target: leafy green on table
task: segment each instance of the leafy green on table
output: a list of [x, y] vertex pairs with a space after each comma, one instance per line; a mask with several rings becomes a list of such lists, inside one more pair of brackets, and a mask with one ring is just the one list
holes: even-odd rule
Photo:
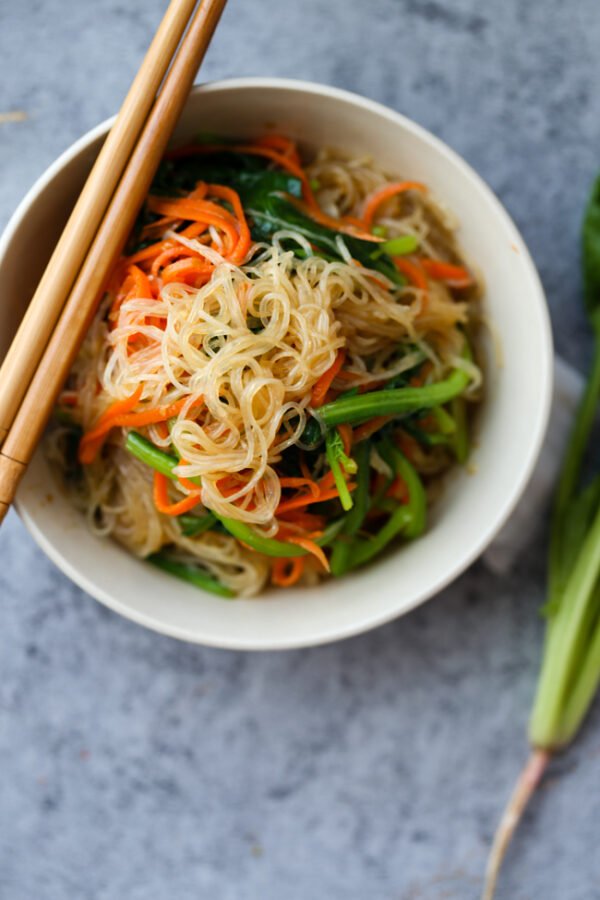
[[556, 490], [552, 517], [548, 566], [548, 600], [544, 608], [547, 624], [542, 664], [529, 727], [529, 736], [532, 752], [519, 778], [497, 830], [488, 863], [483, 898], [491, 900], [506, 850], [526, 806], [539, 783], [553, 754], [569, 745], [577, 735], [600, 685], [600, 474], [594, 476], [587, 486], [582, 484], [586, 451], [595, 449], [591, 434], [600, 398], [600, 176], [593, 187], [583, 221], [582, 238], [585, 305], [594, 338], [594, 348], [591, 369], [575, 418]]

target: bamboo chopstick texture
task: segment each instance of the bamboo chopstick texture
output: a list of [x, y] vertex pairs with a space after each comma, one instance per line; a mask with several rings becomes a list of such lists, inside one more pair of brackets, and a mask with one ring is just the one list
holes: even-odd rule
[[107, 278], [127, 239], [173, 130], [227, 0], [204, 0], [196, 11], [109, 206], [18, 411], [0, 452], [0, 521], [4, 517], [53, 409], [58, 394], [67, 376], [98, 305]]
[[6, 436], [68, 296], [117, 185], [149, 114], [172, 57], [184, 33], [197, 0], [172, 0], [126, 97], [115, 122], [101, 150], [50, 259], [19, 328], [0, 369], [0, 444]]

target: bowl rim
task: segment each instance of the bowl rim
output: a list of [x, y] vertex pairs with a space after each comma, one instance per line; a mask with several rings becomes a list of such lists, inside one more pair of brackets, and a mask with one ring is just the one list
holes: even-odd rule
[[[402, 114], [376, 101], [344, 89], [299, 79], [252, 76], [217, 80], [195, 85], [189, 95], [261, 88], [272, 90], [291, 91], [329, 98], [366, 110], [403, 128], [444, 156], [492, 206], [496, 215], [510, 234], [529, 276], [539, 327], [543, 331], [538, 366], [540, 386], [539, 400], [531, 424], [527, 453], [519, 473], [504, 501], [479, 537], [442, 576], [398, 610], [389, 610], [372, 615], [364, 615], [350, 625], [317, 628], [312, 636], [282, 640], [270, 638], [246, 640], [217, 637], [189, 631], [182, 627], [171, 626], [150, 615], [135, 610], [98, 586], [57, 549], [17, 495], [15, 507], [30, 534], [52, 562], [83, 590], [115, 612], [158, 633], [189, 642], [223, 649], [260, 651], [296, 649], [324, 644], [352, 637], [383, 625], [409, 612], [440, 592], [463, 573], [484, 551], [505, 524], [518, 502], [532, 474], [540, 452], [548, 423], [553, 392], [553, 342], [549, 311], [543, 287], [530, 253], [515, 223], [491, 188], [459, 154], [425, 128]], [[0, 261], [4, 258], [19, 227], [28, 214], [32, 203], [63, 168], [109, 130], [117, 116], [112, 116], [90, 129], [63, 151], [34, 182], [13, 213], [0, 236]]]

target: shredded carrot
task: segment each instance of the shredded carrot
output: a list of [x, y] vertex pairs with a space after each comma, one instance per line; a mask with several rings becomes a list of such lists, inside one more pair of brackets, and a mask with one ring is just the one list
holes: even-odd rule
[[399, 476], [397, 476], [392, 483], [386, 492], [386, 496], [397, 500], [404, 504], [409, 501], [409, 492], [405, 481]]
[[390, 421], [394, 418], [390, 416], [377, 416], [354, 428], [354, 442], [357, 443], [370, 437]]
[[[143, 386], [140, 384], [134, 393], [130, 397], [116, 401], [102, 413], [97, 422], [94, 430], [98, 429], [118, 415], [126, 413], [137, 405], [142, 392]], [[104, 431], [97, 439], [93, 440], [88, 436], [93, 432], [86, 432], [80, 441], [78, 451], [78, 459], [81, 464], [90, 464], [95, 458], [102, 446], [105, 436]]]
[[163, 198], [150, 195], [147, 201], [147, 206], [151, 211], [175, 216], [187, 221], [200, 222], [213, 226], [224, 232], [226, 238], [223, 253], [224, 257], [232, 254], [239, 241], [239, 237], [236, 225], [236, 219], [223, 207], [209, 201], [186, 198]]
[[[179, 414], [190, 398], [186, 396], [167, 406], [148, 408], [139, 412], [129, 412], [137, 403], [141, 394], [142, 386], [140, 385], [136, 393], [126, 401], [119, 401], [111, 407], [98, 421], [95, 427], [83, 435], [79, 447], [79, 459], [82, 464], [89, 464], [94, 460], [109, 432], [116, 427], [131, 427], [138, 428], [164, 421]], [[199, 396], [193, 403], [192, 408], [195, 408], [203, 403], [203, 399]], [[128, 408], [123, 405], [130, 404]]]
[[289, 477], [280, 478], [280, 484], [282, 488], [308, 487], [313, 496], [314, 497], [318, 497], [320, 493], [319, 485], [312, 478]]
[[185, 283], [190, 279], [194, 287], [198, 287], [208, 282], [211, 278], [214, 266], [202, 258], [196, 257], [194, 258], [184, 258], [168, 265], [162, 271], [161, 278], [163, 285], [174, 282]]
[[387, 184], [371, 193], [366, 199], [363, 209], [362, 218], [363, 226], [370, 229], [377, 209], [383, 202], [400, 193], [410, 190], [417, 190], [425, 193], [427, 189], [425, 185], [419, 182], [409, 181], [404, 181]]
[[303, 574], [305, 566], [305, 557], [278, 558], [273, 561], [271, 573], [271, 580], [274, 585], [282, 587], [289, 587], [297, 583]]
[[311, 406], [316, 409], [323, 404], [331, 384], [343, 365], [346, 355], [345, 350], [339, 350], [333, 363], [320, 377], [314, 385], [311, 394]]
[[177, 502], [173, 503], [169, 501], [167, 489], [168, 481], [167, 477], [163, 473], [154, 472], [153, 496], [154, 502], [158, 511], [166, 515], [173, 516], [178, 516], [194, 508], [199, 502], [200, 494], [199, 490], [194, 494], [188, 496]]
[[427, 292], [428, 288], [428, 283], [427, 278], [419, 262], [403, 257], [398, 256], [393, 258], [395, 264], [397, 269], [408, 278], [410, 282], [423, 291]]
[[457, 288], [466, 287], [473, 283], [473, 278], [466, 268], [439, 260], [427, 258], [420, 259], [421, 266], [429, 277], [446, 282], [449, 286]]
[[321, 491], [327, 490], [333, 487], [335, 483], [335, 478], [333, 473], [330, 469], [318, 482]]
[[278, 134], [267, 134], [255, 141], [257, 146], [269, 147], [278, 151], [284, 155], [290, 157], [292, 161], [299, 165], [301, 164], [297, 148], [295, 142], [289, 138]]
[[396, 441], [399, 447], [404, 454], [411, 462], [415, 462], [415, 457], [418, 450], [418, 441], [402, 429], [396, 434]]
[[175, 245], [171, 245], [166, 247], [157, 254], [152, 261], [151, 270], [151, 274], [154, 278], [158, 278], [163, 268], [176, 260], [193, 257], [197, 258], [197, 254], [191, 249], [181, 244]]
[[353, 430], [351, 426], [347, 424], [339, 424], [337, 428], [343, 443], [343, 448], [346, 455], [350, 454], [353, 441]]
[[329, 563], [321, 547], [320, 547], [312, 540], [306, 537], [301, 537], [291, 536], [287, 538], [288, 542], [300, 546], [305, 549], [315, 557], [322, 565], [328, 573], [330, 570]]
[[312, 476], [309, 469], [306, 461], [306, 457], [303, 451], [300, 456], [300, 467], [303, 477], [309, 480], [312, 480]]
[[244, 260], [251, 246], [251, 237], [244, 211], [240, 198], [237, 192], [231, 188], [223, 185], [215, 184], [209, 184], [208, 189], [209, 193], [217, 198], [226, 200], [232, 207], [238, 222], [239, 232], [239, 239], [234, 251], [231, 256], [230, 261], [238, 265]]
[[324, 516], [308, 512], [305, 510], [292, 510], [282, 514], [284, 518], [282, 524], [297, 527], [306, 531], [321, 531], [325, 528], [326, 520]]
[[[110, 317], [113, 321], [121, 305], [129, 299], [134, 298], [155, 298], [157, 293], [147, 276], [138, 265], [128, 264], [123, 273], [122, 280], [116, 290], [116, 297], [112, 305], [110, 312]], [[120, 273], [119, 267], [117, 268], [116, 278]]]
[[[178, 475], [178, 480], [180, 484], [188, 490], [192, 492], [197, 492], [199, 488], [198, 484], [195, 483], [182, 475]], [[181, 457], [180, 461], [180, 465], [183, 466], [189, 465], [188, 461]]]
[[[318, 497], [314, 497], [309, 494], [283, 501], [277, 508], [276, 515], [278, 516], [292, 510], [302, 508], [308, 505], [315, 503], [338, 498], [339, 494], [337, 488], [333, 488], [326, 490], [321, 490]], [[348, 483], [347, 486], [349, 490], [355, 489], [356, 485], [353, 483]]]

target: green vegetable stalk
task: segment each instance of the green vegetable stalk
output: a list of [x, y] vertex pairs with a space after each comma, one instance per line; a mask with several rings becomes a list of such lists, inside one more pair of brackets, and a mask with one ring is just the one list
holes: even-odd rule
[[541, 670], [529, 730], [532, 753], [519, 779], [496, 833], [487, 868], [484, 900], [491, 900], [504, 855], [525, 807], [536, 789], [553, 754], [574, 740], [600, 685], [600, 473], [585, 488], [581, 487], [581, 472], [600, 398], [600, 177], [593, 188], [583, 222], [583, 268], [586, 308], [594, 337], [593, 361], [585, 390], [578, 409], [559, 478], [552, 517], [548, 569], [547, 629]]
[[343, 509], [348, 512], [352, 507], [353, 503], [352, 497], [344, 476], [344, 472], [351, 476], [357, 472], [357, 463], [344, 452], [344, 447], [342, 439], [338, 431], [334, 429], [330, 431], [326, 434], [326, 457], [333, 475]]
[[204, 590], [222, 597], [231, 598], [235, 596], [234, 592], [222, 584], [215, 578], [195, 565], [177, 562], [162, 553], [157, 553], [148, 557], [148, 561], [157, 567]]
[[409, 414], [418, 410], [439, 406], [450, 401], [464, 392], [470, 381], [470, 376], [465, 370], [457, 368], [445, 379], [436, 383], [419, 387], [405, 387], [393, 389], [384, 389], [359, 395], [343, 397], [320, 407], [317, 415], [328, 428], [343, 423], [358, 424], [376, 416]]
[[[226, 517], [211, 514], [220, 522], [227, 531], [239, 540], [257, 551], [269, 556], [283, 558], [303, 556], [307, 554], [306, 550], [298, 545], [264, 537], [248, 524]], [[179, 464], [179, 460], [154, 446], [151, 442], [138, 433], [131, 431], [127, 437], [125, 447], [130, 453], [155, 470], [171, 478], [175, 478], [173, 471]]]

